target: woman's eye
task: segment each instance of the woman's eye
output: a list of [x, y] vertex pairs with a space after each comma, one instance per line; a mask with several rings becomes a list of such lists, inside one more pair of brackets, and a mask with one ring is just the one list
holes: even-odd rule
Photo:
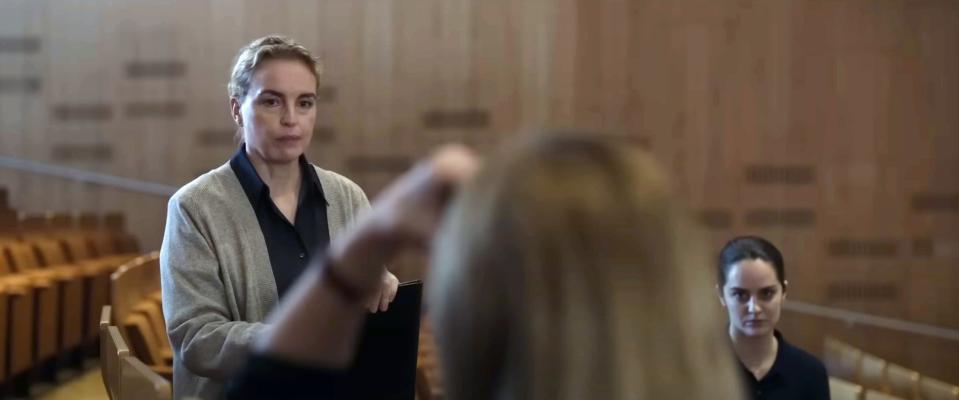
[[306, 108], [310, 108], [314, 105], [313, 101], [308, 100], [304, 100], [300, 102], [300, 107]]
[[261, 104], [272, 107], [274, 106], [278, 106], [279, 104], [279, 100], [274, 98], [266, 98], [262, 100], [261, 99]]

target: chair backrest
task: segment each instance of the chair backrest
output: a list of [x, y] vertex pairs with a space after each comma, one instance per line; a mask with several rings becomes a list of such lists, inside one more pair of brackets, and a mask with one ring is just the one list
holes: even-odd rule
[[38, 256], [38, 266], [47, 266], [63, 265], [68, 263], [68, 258], [62, 243], [55, 239], [47, 237], [32, 237], [27, 241], [33, 246], [35, 252]]
[[858, 383], [867, 389], [880, 390], [884, 390], [885, 370], [887, 365], [886, 361], [874, 355], [867, 353], [863, 353], [860, 365]]
[[862, 355], [862, 351], [841, 341], [831, 337], [826, 337], [824, 341], [824, 347], [823, 362], [830, 376], [834, 376], [849, 381], [855, 381], [858, 376], [858, 369], [860, 365], [860, 360]]
[[924, 376], [920, 378], [919, 392], [920, 390], [920, 398], [924, 400], [959, 400], [959, 386], [954, 385], [931, 378]]
[[160, 288], [159, 252], [154, 252], [134, 259], [120, 266], [111, 276], [111, 304], [113, 308], [113, 320], [118, 321], [124, 321], [140, 301], [150, 296]]
[[8, 242], [6, 246], [7, 255], [12, 263], [13, 272], [24, 272], [37, 269], [40, 265], [40, 261], [36, 249], [36, 244], [31, 242]]
[[919, 373], [915, 371], [893, 363], [888, 363], [886, 370], [885, 378], [886, 386], [886, 392], [907, 399], [914, 399], [918, 398]]
[[867, 390], [863, 396], [863, 400], [908, 400], [905, 398], [899, 397], [881, 392], [873, 390]]
[[106, 386], [108, 394], [111, 399], [118, 399], [119, 397], [121, 375], [120, 366], [120, 359], [130, 357], [130, 351], [118, 328], [115, 326], [108, 325], [106, 329], [106, 335], [101, 335], [101, 346], [105, 346], [107, 350], [101, 350], [103, 359], [101, 360], [106, 378]]
[[110, 358], [109, 352], [111, 347], [108, 342], [110, 339], [108, 329], [111, 323], [111, 309], [108, 304], [102, 308], [99, 321], [100, 354], [101, 366], [101, 375], [104, 385], [107, 390], [108, 396], [113, 399], [111, 391], [109, 390], [112, 371], [113, 364], [109, 362]]
[[125, 317], [122, 324], [124, 336], [125, 337], [133, 355], [142, 360], [145, 364], [153, 366], [159, 366], [164, 364], [162, 358], [160, 345], [156, 342], [154, 330], [148, 318], [144, 315], [138, 312], [132, 312]]
[[863, 389], [860, 385], [834, 377], [829, 377], [830, 396], [832, 400], [860, 400], [862, 395]]
[[171, 383], [153, 371], [141, 361], [134, 357], [127, 356], [121, 358], [120, 363], [121, 375], [119, 400], [167, 400], [172, 398]]
[[59, 239], [66, 251], [68, 260], [75, 263], [93, 258], [93, 253], [91, 248], [90, 239], [86, 233], [82, 232], [73, 232], [68, 234], [59, 235]]
[[163, 315], [161, 302], [157, 301], [156, 297], [151, 295], [136, 305], [134, 311], [143, 315], [148, 319], [151, 327], [154, 339], [159, 347], [169, 349], [171, 346], [165, 324], [165, 320]]
[[88, 230], [87, 233], [90, 239], [90, 243], [96, 256], [101, 257], [112, 255], [119, 253], [117, 244], [114, 239], [113, 235], [109, 232], [104, 230]]

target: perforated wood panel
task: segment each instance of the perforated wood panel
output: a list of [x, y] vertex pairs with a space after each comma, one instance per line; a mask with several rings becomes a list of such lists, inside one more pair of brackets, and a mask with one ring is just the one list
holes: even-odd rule
[[[675, 191], [707, 228], [714, 250], [733, 235], [751, 233], [767, 236], [784, 249], [790, 276], [790, 298], [957, 329], [959, 321], [959, 239], [959, 4], [952, 0], [891, 1], [743, 0], [472, 0], [164, 1], [86, 2], [6, 0], [0, 17], [0, 153], [177, 186], [225, 162], [236, 149], [225, 86], [236, 49], [256, 37], [277, 32], [291, 35], [317, 54], [324, 64], [317, 125], [308, 157], [322, 167], [346, 174], [373, 196], [393, 178], [440, 143], [461, 141], [484, 152], [520, 133], [539, 127], [580, 127], [624, 136], [650, 150], [670, 173]], [[0, 184], [11, 189], [10, 204], [22, 210], [123, 211], [147, 249], [159, 246], [166, 200], [0, 170]], [[929, 341], [918, 341], [915, 350], [889, 351], [899, 364], [928, 366], [933, 376], [959, 382]], [[805, 343], [835, 327], [813, 319], [809, 327], [789, 325]], [[890, 338], [864, 334], [856, 338], [868, 346]]]

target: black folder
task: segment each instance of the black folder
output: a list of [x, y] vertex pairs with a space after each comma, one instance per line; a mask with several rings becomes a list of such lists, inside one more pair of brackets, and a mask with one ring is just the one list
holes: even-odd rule
[[354, 363], [347, 375], [347, 398], [366, 399], [414, 400], [421, 311], [422, 281], [411, 281], [400, 284], [397, 294], [387, 311], [374, 313], [367, 316], [359, 343]]

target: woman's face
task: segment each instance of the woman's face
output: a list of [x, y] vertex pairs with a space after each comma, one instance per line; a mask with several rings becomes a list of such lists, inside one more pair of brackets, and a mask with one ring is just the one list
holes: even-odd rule
[[269, 163], [287, 163], [294, 162], [305, 152], [311, 141], [316, 115], [316, 78], [308, 67], [300, 60], [275, 59], [267, 61], [260, 65], [252, 76], [247, 94], [244, 99], [232, 99], [231, 104], [234, 117], [242, 128], [247, 152]]
[[720, 300], [727, 311], [730, 323], [739, 334], [746, 336], [760, 336], [772, 334], [780, 316], [781, 307], [785, 297], [784, 287], [780, 284], [773, 266], [769, 263], [760, 259], [739, 261], [728, 268], [726, 275], [726, 283], [721, 289]]

